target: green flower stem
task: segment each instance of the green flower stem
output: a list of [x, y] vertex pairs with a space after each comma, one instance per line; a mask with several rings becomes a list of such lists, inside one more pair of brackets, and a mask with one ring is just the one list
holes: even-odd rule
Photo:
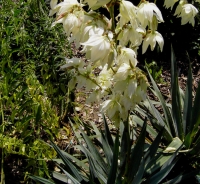
[[[90, 78], [91, 77], [87, 75], [87, 76], [78, 72], [78, 75], [80, 75], [91, 81], [101, 89], [99, 90], [104, 90], [102, 88], [94, 79]], [[111, 90], [107, 89], [105, 91], [109, 93], [111, 93]]]
[[114, 34], [115, 32], [115, 22], [114, 9], [115, 0], [113, 2], [112, 0], [110, 4], [109, 5], [109, 9], [108, 7], [110, 15], [112, 22], [111, 29]]
[[87, 79], [91, 81], [100, 88], [101, 91], [102, 89], [101, 87], [94, 79], [90, 78], [91, 77], [87, 75], [87, 76], [78, 72], [78, 76], [79, 75], [86, 78]]
[[113, 67], [110, 67], [110, 69], [114, 72], [112, 73], [116, 74], [116, 72]]
[[144, 2], [147, 0], [141, 0], [137, 6], [138, 7]]

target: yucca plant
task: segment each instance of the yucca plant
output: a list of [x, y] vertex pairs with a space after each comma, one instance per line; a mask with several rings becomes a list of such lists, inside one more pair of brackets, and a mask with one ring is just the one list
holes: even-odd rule
[[[190, 63], [189, 66], [188, 75], [185, 93], [180, 89], [178, 82], [178, 77], [176, 65], [176, 60], [175, 55], [172, 48], [171, 59], [171, 104], [167, 103], [161, 93], [158, 87], [150, 74], [149, 75], [152, 85], [150, 89], [154, 95], [158, 98], [157, 102], [149, 99], [144, 103], [138, 106], [136, 110], [132, 116], [133, 120], [138, 124], [142, 126], [143, 122], [142, 118], [148, 118], [152, 126], [148, 126], [147, 130], [154, 138], [157, 134], [157, 130], [161, 130], [164, 126], [163, 143], [167, 145], [175, 138], [180, 140], [183, 144], [182, 150], [180, 150], [192, 165], [194, 169], [197, 169], [199, 161], [200, 147], [200, 129], [198, 128], [200, 124], [200, 110], [199, 106], [200, 98], [200, 84], [197, 89], [195, 98], [193, 100], [192, 93], [192, 75]], [[162, 111], [159, 111], [156, 106], [162, 107]], [[168, 151], [175, 151], [175, 148], [172, 148]], [[137, 115], [140, 114], [140, 117]]]
[[[161, 148], [160, 145], [162, 139], [164, 128], [160, 131], [152, 143], [150, 145], [146, 140], [146, 127], [147, 125], [146, 120], [143, 124], [143, 128], [139, 130], [139, 135], [136, 141], [131, 138], [135, 135], [134, 131], [129, 130], [127, 122], [121, 124], [120, 131], [116, 131], [115, 139], [109, 130], [107, 121], [104, 117], [104, 123], [105, 131], [100, 132], [94, 124], [92, 124], [93, 128], [92, 134], [88, 128], [83, 131], [79, 130], [74, 132], [79, 143], [76, 147], [84, 154], [79, 155], [79, 159], [74, 154], [73, 156], [61, 150], [53, 142], [52, 145], [61, 159], [53, 159], [61, 172], [53, 171], [52, 176], [57, 179], [52, 181], [36, 176], [29, 176], [34, 180], [43, 183], [47, 183], [51, 184], [60, 181], [67, 183], [71, 182], [75, 184], [84, 183], [105, 183], [109, 184], [120, 183], [128, 184], [133, 183], [133, 184], [146, 183], [151, 184], [165, 182], [165, 179], [181, 157], [177, 155], [182, 143], [179, 139], [175, 139], [169, 144], [167, 148]], [[185, 175], [181, 174], [175, 177], [166, 180], [166, 183], [175, 183], [194, 174], [194, 171]], [[174, 147], [177, 151], [173, 153], [164, 152], [170, 149], [170, 147]]]

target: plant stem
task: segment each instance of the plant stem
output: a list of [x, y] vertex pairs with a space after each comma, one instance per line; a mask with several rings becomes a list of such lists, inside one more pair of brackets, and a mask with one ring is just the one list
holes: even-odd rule
[[114, 10], [114, 6], [115, 2], [111, 2], [109, 6], [109, 11], [112, 22], [111, 29], [114, 34], [115, 32], [115, 23]]

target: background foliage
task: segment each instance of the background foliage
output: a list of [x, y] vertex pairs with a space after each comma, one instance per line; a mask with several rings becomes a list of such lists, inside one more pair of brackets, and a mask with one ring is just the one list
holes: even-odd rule
[[[65, 36], [59, 27], [55, 29], [51, 27], [52, 20], [48, 16], [48, 7], [44, 1], [34, 0], [23, 1], [25, 0], [17, 0], [15, 1], [10, 0], [6, 1], [0, 1], [0, 67], [0, 107], [1, 111], [0, 118], [0, 147], [2, 151], [1, 155], [2, 161], [6, 160], [12, 154], [18, 154], [23, 161], [27, 164], [20, 172], [24, 175], [26, 171], [41, 175], [48, 174], [47, 166], [45, 160], [55, 157], [56, 152], [43, 142], [49, 139], [59, 138], [59, 131], [60, 127], [59, 122], [67, 115], [69, 100], [66, 85], [70, 75], [59, 71], [59, 66], [63, 61], [64, 56], [70, 56], [72, 53]], [[12, 177], [8, 179], [7, 174], [11, 173], [8, 168], [5, 168], [6, 182], [13, 182]], [[4, 174], [3, 169], [6, 165], [2, 165], [1, 179], [3, 180]], [[24, 160], [28, 158], [28, 162]], [[13, 162], [12, 158], [9, 162]]]

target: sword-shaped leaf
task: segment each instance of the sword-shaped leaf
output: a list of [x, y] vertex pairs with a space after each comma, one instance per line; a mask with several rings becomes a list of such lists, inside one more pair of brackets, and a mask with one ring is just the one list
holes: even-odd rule
[[114, 184], [116, 179], [118, 166], [118, 162], [119, 146], [119, 133], [118, 133], [115, 139], [114, 150], [114, 152], [112, 162], [109, 173], [108, 177], [107, 184]]
[[127, 173], [128, 175], [127, 180], [128, 178], [128, 183], [132, 183], [137, 172], [141, 163], [141, 162], [143, 155], [145, 139], [146, 131], [146, 127], [147, 123], [146, 120], [143, 126], [137, 141], [134, 147], [130, 157], [130, 161], [128, 167], [128, 173]]

